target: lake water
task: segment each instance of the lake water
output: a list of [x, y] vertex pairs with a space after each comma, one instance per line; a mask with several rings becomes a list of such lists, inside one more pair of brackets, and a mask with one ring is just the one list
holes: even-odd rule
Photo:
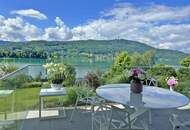
[[[79, 77], [83, 77], [86, 73], [90, 71], [94, 71], [98, 70], [105, 71], [110, 67], [113, 62], [113, 60], [100, 60], [80, 58], [66, 58], [60, 61], [74, 66], [76, 70], [77, 75], [75, 76]], [[9, 63], [17, 65], [18, 67], [22, 67], [26, 65], [33, 64], [41, 65], [46, 63], [46, 60], [38, 59], [22, 58], [1, 58], [0, 61], [0, 63]]]

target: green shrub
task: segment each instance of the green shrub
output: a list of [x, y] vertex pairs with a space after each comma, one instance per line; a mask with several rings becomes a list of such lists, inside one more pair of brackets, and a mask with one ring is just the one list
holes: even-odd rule
[[116, 75], [111, 78], [108, 78], [106, 83], [130, 83], [129, 78], [129, 73], [126, 69], [125, 71], [120, 74], [121, 75]]
[[44, 82], [41, 87], [44, 88], [49, 88], [50, 87], [50, 83], [48, 82]]
[[177, 76], [180, 81], [190, 80], [190, 68], [179, 68], [177, 71]]
[[75, 92], [76, 87], [69, 87], [68, 86], [67, 91], [66, 104], [72, 105], [70, 104], [75, 104], [77, 97], [76, 90]]
[[13, 64], [0, 64], [0, 77], [1, 77], [16, 70], [19, 69]]
[[35, 82], [24, 83], [22, 86], [22, 88], [29, 88], [42, 87], [42, 83], [40, 82], [33, 81]]
[[167, 66], [160, 64], [154, 66], [148, 70], [148, 74], [151, 76], [165, 76], [169, 77], [172, 76], [176, 77], [177, 75], [175, 69], [173, 67]]
[[186, 57], [180, 61], [180, 64], [185, 67], [190, 67], [190, 56], [189, 56], [187, 57]]
[[111, 70], [113, 73], [117, 73], [117, 74], [122, 72], [127, 69], [127, 67], [131, 65], [131, 58], [129, 56], [127, 51], [123, 51], [118, 54], [112, 67]]
[[163, 88], [167, 88], [168, 90], [169, 86], [167, 84], [167, 78], [169, 77], [165, 76], [157, 76], [157, 78], [156, 78], [158, 82], [158, 86]]
[[19, 75], [18, 75], [15, 77], [5, 80], [4, 80], [0, 82], [0, 86], [1, 88], [10, 89], [22, 88], [25, 83], [29, 83], [32, 82], [32, 77], [27, 75], [21, 74]]
[[80, 86], [71, 86], [73, 87], [68, 87], [67, 90], [67, 94], [66, 103], [67, 105], [71, 105], [75, 104], [77, 98], [77, 94], [83, 96], [84, 97], [88, 96], [92, 96], [96, 94], [95, 93], [92, 88]]
[[64, 72], [65, 78], [64, 82], [63, 82], [65, 86], [70, 86], [74, 85], [76, 78], [76, 72], [74, 67], [70, 65], [66, 65], [66, 68]]
[[190, 80], [186, 80], [186, 81], [179, 82], [181, 81], [179, 81], [177, 86], [173, 88], [175, 89], [174, 90], [183, 94], [189, 97], [190, 99]]

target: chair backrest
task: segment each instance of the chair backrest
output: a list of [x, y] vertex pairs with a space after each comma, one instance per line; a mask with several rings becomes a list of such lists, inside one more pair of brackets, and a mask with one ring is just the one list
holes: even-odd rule
[[75, 81], [77, 82], [75, 83], [78, 88], [79, 89], [75, 89], [77, 90], [75, 91], [78, 97], [80, 98], [89, 97], [91, 93], [92, 89], [91, 89], [89, 84], [87, 80], [83, 79], [79, 79]]
[[158, 83], [156, 79], [152, 78], [149, 78], [145, 80], [145, 85], [158, 87]]

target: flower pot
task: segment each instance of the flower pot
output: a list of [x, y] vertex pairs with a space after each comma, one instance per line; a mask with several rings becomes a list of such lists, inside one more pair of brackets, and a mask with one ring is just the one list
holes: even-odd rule
[[143, 86], [141, 82], [131, 81], [131, 87], [130, 85], [131, 89], [131, 92], [136, 93], [141, 93], [143, 89]]
[[172, 90], [173, 92], [173, 87], [175, 86], [171, 86], [169, 87], [171, 92]]
[[61, 89], [63, 86], [62, 84], [51, 84], [51, 88], [57, 90]]

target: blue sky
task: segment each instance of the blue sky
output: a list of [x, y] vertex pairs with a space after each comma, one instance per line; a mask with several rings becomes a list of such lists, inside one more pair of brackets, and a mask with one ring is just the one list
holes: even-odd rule
[[190, 0], [1, 0], [0, 3], [0, 14], [8, 17], [12, 17], [14, 16], [10, 14], [11, 11], [16, 10], [29, 9], [33, 9], [38, 10], [48, 16], [48, 20], [44, 21], [41, 21], [33, 19], [29, 19], [25, 18], [30, 22], [35, 23], [39, 26], [43, 26], [43, 27], [51, 25], [55, 23], [53, 22], [54, 18], [58, 16], [62, 19], [63, 19], [66, 25], [72, 27], [82, 24], [90, 20], [98, 18], [101, 16], [101, 12], [107, 10], [111, 9], [116, 3], [125, 2], [132, 3], [138, 6], [143, 6], [150, 3], [161, 4], [172, 6], [183, 6], [189, 4], [190, 4]]
[[0, 40], [18, 41], [41, 40], [70, 40], [103, 39], [110, 39], [121, 38], [143, 42], [155, 47], [162, 48], [167, 48], [184, 51], [185, 52], [190, 52], [190, 38], [188, 38], [190, 33], [190, 0], [113, 0], [42, 0], [0, 0]]

